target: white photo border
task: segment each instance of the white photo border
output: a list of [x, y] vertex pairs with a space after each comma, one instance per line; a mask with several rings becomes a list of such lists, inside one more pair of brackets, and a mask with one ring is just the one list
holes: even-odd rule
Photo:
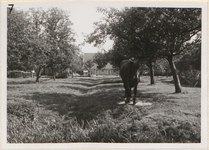
[[11, 4], [11, 2], [1, 2], [1, 148], [4, 149], [57, 149], [88, 148], [112, 148], [110, 149], [119, 148], [123, 148], [127, 149], [134, 148], [136, 149], [153, 148], [159, 149], [164, 148], [197, 148], [195, 149], [202, 148], [207, 148], [207, 141], [208, 143], [207, 134], [208, 132], [207, 127], [207, 101], [208, 99], [207, 94], [208, 88], [207, 83], [207, 63], [208, 65], [207, 56], [207, 2], [170, 2], [164, 1], [159, 2], [155, 1], [151, 2], [145, 1], [113, 1], [77, 1], [46, 1], [44, 2], [12, 2], [15, 6], [22, 5], [26, 7], [31, 7], [47, 5], [54, 5], [58, 7], [67, 3], [78, 5], [112, 6], [120, 4], [120, 5], [138, 7], [167, 7], [172, 8], [176, 7], [187, 8], [202, 8], [202, 38], [201, 69], [202, 73], [201, 74], [201, 143], [192, 143], [188, 144], [186, 143], [182, 144], [174, 143], [176, 144], [164, 143], [119, 143], [121, 144], [113, 143], [74, 143], [54, 144], [56, 143], [48, 144], [49, 143], [41, 144], [15, 144], [7, 143], [7, 139], [6, 137], [7, 133], [6, 124], [7, 117], [6, 116], [7, 112], [6, 107], [7, 109], [7, 78], [6, 74], [7, 70], [7, 11], [8, 4]]

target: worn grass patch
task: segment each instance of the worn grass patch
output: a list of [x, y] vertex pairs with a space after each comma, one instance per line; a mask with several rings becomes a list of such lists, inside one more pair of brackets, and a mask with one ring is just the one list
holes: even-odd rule
[[152, 105], [142, 106], [119, 104], [123, 99], [124, 93], [124, 89], [119, 77], [110, 78], [92, 77], [90, 78], [81, 78], [57, 79], [56, 81], [44, 79], [39, 83], [31, 82], [35, 79], [8, 79], [7, 112], [7, 141], [10, 143], [57, 143], [80, 142], [116, 142], [159, 143], [175, 143], [179, 142], [186, 143], [186, 142], [193, 143], [201, 141], [200, 134], [200, 120], [201, 116], [200, 105], [200, 88], [195, 88], [183, 87], [183, 92], [178, 94], [174, 94], [174, 85], [170, 82], [165, 83], [161, 81], [171, 81], [171, 78], [158, 77], [155, 85], [149, 85], [149, 77], [142, 77], [138, 87], [137, 99], [145, 103], [152, 103]]

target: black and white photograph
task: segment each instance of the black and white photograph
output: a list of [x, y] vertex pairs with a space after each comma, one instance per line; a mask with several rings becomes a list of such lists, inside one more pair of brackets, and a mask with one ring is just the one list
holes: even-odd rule
[[47, 148], [188, 148], [207, 148], [207, 2], [163, 2], [117, 1], [64, 1], [56, 2], [42, 2], [2, 2], [1, 9], [2, 18], [1, 23], [1, 100], [2, 142], [3, 148]]

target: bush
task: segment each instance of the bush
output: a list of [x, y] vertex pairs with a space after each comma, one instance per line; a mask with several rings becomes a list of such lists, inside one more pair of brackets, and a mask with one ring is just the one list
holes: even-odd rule
[[[31, 72], [17, 71], [10, 71], [8, 72], [7, 73], [7, 77], [10, 78], [28, 78], [32, 77], [32, 73]], [[35, 74], [36, 73], [33, 73], [33, 77]]]
[[65, 72], [63, 73], [56, 73], [56, 78], [68, 78], [69, 74], [70, 73]]
[[7, 77], [12, 78], [18, 78], [23, 77], [23, 71], [10, 71], [7, 73]]
[[201, 72], [198, 70], [189, 70], [185, 71], [182, 71], [179, 76], [180, 78], [181, 84], [191, 86], [196, 86], [201, 87]]
[[80, 70], [75, 72], [79, 74], [79, 75], [83, 75], [83, 70]]

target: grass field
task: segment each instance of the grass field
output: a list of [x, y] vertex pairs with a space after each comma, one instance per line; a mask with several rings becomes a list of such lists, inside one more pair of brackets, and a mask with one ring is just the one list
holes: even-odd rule
[[152, 142], [156, 143], [161, 142], [190, 142], [195, 143], [201, 141], [200, 134], [201, 126], [200, 122], [201, 116], [201, 112], [200, 108], [201, 104], [201, 88], [182, 87], [183, 92], [178, 94], [174, 93], [174, 86], [172, 83], [172, 78], [160, 77], [155, 77], [156, 81], [156, 85], [149, 85], [149, 77], [145, 76], [141, 77], [141, 81], [138, 85], [137, 102], [148, 103], [152, 105], [140, 106], [141, 105], [122, 104], [124, 93], [123, 85], [119, 77], [106, 77], [80, 77], [64, 79], [58, 79], [55, 81], [45, 78], [41, 78], [40, 83], [35, 83], [35, 78], [31, 78], [7, 79], [7, 141], [10, 143], [55, 143], [78, 142], [140, 142], [138, 143]]

